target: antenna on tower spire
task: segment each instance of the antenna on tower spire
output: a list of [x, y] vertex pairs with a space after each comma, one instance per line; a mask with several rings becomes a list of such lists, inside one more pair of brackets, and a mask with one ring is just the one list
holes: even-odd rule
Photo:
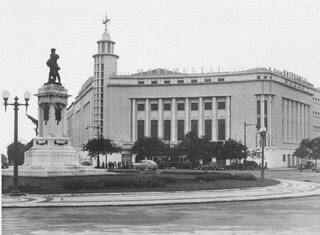
[[105, 14], [105, 17], [102, 21], [102, 22], [105, 26], [105, 31], [107, 31], [107, 26], [110, 21], [110, 20], [107, 16], [107, 14]]

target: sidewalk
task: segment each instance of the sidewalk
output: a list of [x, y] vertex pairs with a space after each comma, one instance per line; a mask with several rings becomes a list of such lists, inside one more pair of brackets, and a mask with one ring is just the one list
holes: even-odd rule
[[212, 190], [190, 191], [158, 192], [139, 192], [117, 193], [100, 193], [84, 194], [32, 195], [27, 195], [18, 197], [14, 197], [6, 195], [2, 196], [2, 208], [27, 207], [69, 207], [92, 206], [121, 206], [150, 205], [173, 204], [199, 203], [218, 202], [260, 200], [290, 198], [320, 195], [320, 184], [309, 182], [276, 179], [282, 183], [272, 186], [241, 189]]

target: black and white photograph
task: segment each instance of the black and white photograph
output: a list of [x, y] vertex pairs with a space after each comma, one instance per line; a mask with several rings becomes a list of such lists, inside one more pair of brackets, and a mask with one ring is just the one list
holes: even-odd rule
[[1, 190], [1, 234], [60, 235], [141, 234], [320, 234], [320, 71], [320, 1], [314, 0], [96, 0], [0, 0], [0, 93], [1, 97], [0, 116]]

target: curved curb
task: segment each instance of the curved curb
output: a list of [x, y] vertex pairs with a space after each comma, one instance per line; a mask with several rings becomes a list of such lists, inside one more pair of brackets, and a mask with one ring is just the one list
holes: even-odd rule
[[130, 206], [153, 205], [178, 204], [198, 203], [221, 202], [249, 201], [252, 200], [264, 200], [290, 198], [313, 196], [320, 195], [320, 184], [309, 182], [294, 181], [290, 180], [277, 179], [281, 183], [273, 186], [239, 189], [212, 190], [190, 191], [156, 192], [139, 192], [117, 193], [86, 194], [50, 195], [27, 195], [19, 197], [2, 196], [2, 207], [5, 208], [30, 207], [74, 207], [97, 206]]

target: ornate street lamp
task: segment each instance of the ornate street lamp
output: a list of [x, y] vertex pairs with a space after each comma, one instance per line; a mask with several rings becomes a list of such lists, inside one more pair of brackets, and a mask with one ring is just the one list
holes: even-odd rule
[[23, 194], [19, 192], [18, 181], [18, 155], [17, 157], [18, 149], [17, 147], [18, 143], [18, 112], [19, 108], [17, 107], [21, 106], [19, 105], [26, 106], [26, 111], [27, 113], [28, 102], [30, 98], [31, 95], [29, 91], [26, 91], [24, 94], [25, 103], [23, 104], [19, 103], [18, 100], [19, 100], [17, 96], [14, 99], [14, 103], [8, 103], [9, 95], [9, 93], [6, 89], [3, 93], [3, 97], [4, 101], [5, 111], [7, 110], [7, 106], [10, 105], [14, 106], [14, 145], [15, 153], [13, 161], [14, 161], [14, 166], [13, 185], [13, 189], [10, 195], [13, 196], [19, 196]]
[[267, 128], [263, 127], [259, 130], [259, 132], [261, 139], [262, 152], [261, 161], [261, 179], [264, 179], [264, 152], [266, 133], [266, 129]]

